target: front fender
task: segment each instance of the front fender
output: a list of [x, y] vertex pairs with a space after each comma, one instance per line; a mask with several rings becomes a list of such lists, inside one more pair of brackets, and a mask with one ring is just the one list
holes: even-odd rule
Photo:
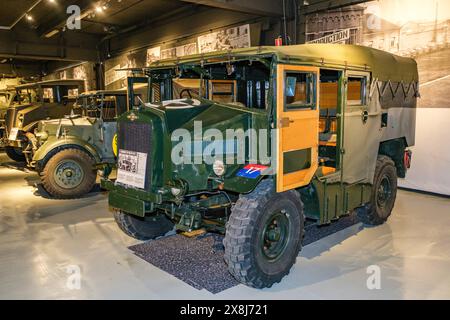
[[101, 156], [98, 152], [92, 145], [81, 139], [74, 137], [57, 138], [51, 135], [45, 143], [40, 146], [35, 152], [33, 156], [33, 163], [38, 162], [44, 160], [47, 155], [54, 151], [58, 148], [67, 148], [74, 147], [79, 148], [85, 150], [94, 158], [97, 163], [101, 162]]
[[27, 125], [22, 128], [22, 131], [27, 132], [31, 132], [38, 126], [39, 122], [40, 121], [34, 121]]

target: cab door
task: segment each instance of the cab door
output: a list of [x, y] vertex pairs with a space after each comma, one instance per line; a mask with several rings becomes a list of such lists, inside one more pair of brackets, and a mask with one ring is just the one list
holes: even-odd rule
[[340, 153], [343, 155], [342, 164], [342, 183], [350, 184], [371, 182], [371, 177], [375, 168], [375, 163], [377, 156], [381, 135], [380, 126], [381, 122], [379, 114], [375, 110], [371, 110], [371, 106], [377, 105], [369, 102], [370, 98], [369, 96], [371, 79], [369, 72], [346, 70], [345, 75], [344, 126], [343, 139], [343, 148]]
[[318, 167], [318, 147], [319, 113], [318, 99], [319, 95], [319, 68], [306, 66], [278, 65], [277, 74], [277, 108], [276, 112], [277, 118], [277, 173], [276, 185], [277, 193], [308, 185]]

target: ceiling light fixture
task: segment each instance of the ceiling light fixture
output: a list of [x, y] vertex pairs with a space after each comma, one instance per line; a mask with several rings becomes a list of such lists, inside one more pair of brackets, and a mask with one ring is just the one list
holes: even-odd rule
[[30, 14], [26, 14], [26, 19], [29, 21], [33, 21], [33, 18]]
[[55, 29], [51, 31], [46, 34], [45, 35], [46, 38], [50, 38], [56, 34], [60, 32], [59, 31], [58, 29]]
[[99, 13], [103, 12], [103, 8], [101, 6], [97, 6], [95, 9], [95, 11]]

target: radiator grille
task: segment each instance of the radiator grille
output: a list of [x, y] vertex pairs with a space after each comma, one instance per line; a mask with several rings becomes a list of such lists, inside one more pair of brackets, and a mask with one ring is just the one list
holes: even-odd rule
[[146, 177], [145, 188], [147, 189], [151, 186], [152, 160], [152, 125], [148, 123], [124, 122], [120, 122], [118, 125], [118, 149], [120, 149], [137, 152], [146, 153], [147, 155], [147, 160]]

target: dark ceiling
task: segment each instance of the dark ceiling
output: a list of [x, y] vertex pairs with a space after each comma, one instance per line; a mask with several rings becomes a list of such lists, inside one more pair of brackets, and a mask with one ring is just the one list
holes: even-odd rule
[[171, 11], [193, 5], [187, 2], [174, 0], [105, 0], [101, 1], [81, 0], [2, 0], [2, 9], [0, 12], [0, 29], [10, 29], [27, 28], [36, 30], [39, 36], [44, 36], [53, 30], [63, 31], [67, 17], [69, 16], [65, 10], [71, 5], [77, 5], [81, 10], [81, 29], [77, 32], [99, 35], [104, 35], [119, 31], [132, 25], [139, 21], [150, 20]]
[[[191, 9], [202, 5], [187, 1], [169, 0], [0, 0], [0, 74], [9, 73], [20, 69], [29, 68], [30, 63], [34, 62], [39, 70], [50, 61], [65, 60], [71, 63], [77, 60], [90, 60], [98, 56], [94, 51], [98, 50], [97, 44], [101, 43], [102, 39], [133, 30], [173, 13], [180, 13], [185, 9]], [[81, 12], [81, 30], [68, 30], [66, 24], [67, 20], [70, 15], [67, 11], [70, 5], [75, 5], [79, 7]], [[92, 52], [83, 57], [79, 52], [81, 50]]]
[[[110, 43], [122, 46], [121, 50], [128, 50], [130, 46], [147, 44], [150, 36], [154, 39], [153, 29], [165, 34], [174, 30], [181, 34], [188, 32], [196, 16], [210, 21], [204, 23], [205, 28], [224, 26], [233, 21], [246, 21], [261, 17], [280, 22], [283, 16], [283, 3], [287, 4], [285, 9], [287, 20], [294, 21], [295, 3], [299, 5], [299, 14], [308, 14], [328, 9], [364, 2], [369, 0], [193, 0], [0, 0], [0, 74], [15, 74], [14, 70], [30, 68], [27, 60], [36, 63], [36, 70], [46, 70], [50, 61], [53, 65], [50, 70], [65, 64], [71, 64], [82, 61], [98, 61], [103, 59], [106, 51], [109, 52]], [[81, 30], [68, 30], [66, 22], [69, 16], [67, 10], [70, 5], [77, 5], [81, 11]], [[196, 25], [203, 26], [203, 21], [195, 21]]]
[[0, 26], [11, 26], [14, 22], [20, 18], [22, 14], [28, 10], [36, 1], [34, 0], [25, 0], [21, 1], [9, 0], [2, 0], [1, 7], [2, 5], [2, 10], [0, 10]]

